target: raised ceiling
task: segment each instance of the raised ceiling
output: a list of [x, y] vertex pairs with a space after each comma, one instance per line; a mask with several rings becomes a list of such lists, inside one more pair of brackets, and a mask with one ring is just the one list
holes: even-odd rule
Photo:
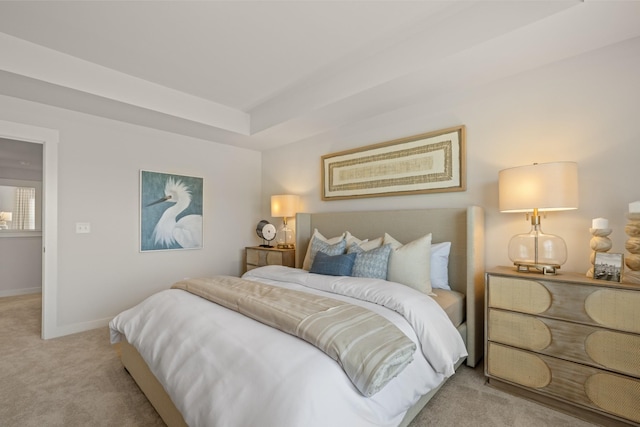
[[310, 138], [349, 123], [429, 99], [436, 99], [640, 35], [640, 2], [556, 1], [129, 1], [52, 1], [0, 2], [0, 93], [222, 143], [263, 151]]

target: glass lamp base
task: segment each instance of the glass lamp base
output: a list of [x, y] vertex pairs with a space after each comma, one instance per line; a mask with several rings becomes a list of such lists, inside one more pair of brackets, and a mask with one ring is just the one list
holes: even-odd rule
[[534, 272], [541, 272], [545, 275], [556, 275], [556, 269], [560, 269], [560, 265], [555, 265], [541, 264], [522, 262], [516, 261], [514, 263], [518, 272], [531, 272], [533, 268]]
[[294, 234], [292, 230], [285, 225], [277, 232], [276, 238], [277, 240], [277, 247], [280, 249], [295, 249], [295, 243]]
[[529, 233], [520, 234], [513, 236], [509, 243], [509, 257], [516, 267], [518, 271], [524, 272], [535, 271], [550, 275], [556, 274], [556, 269], [566, 262], [567, 256], [567, 249], [564, 240], [558, 236], [550, 234], [546, 234], [542, 231], [539, 222], [539, 218], [535, 220]]

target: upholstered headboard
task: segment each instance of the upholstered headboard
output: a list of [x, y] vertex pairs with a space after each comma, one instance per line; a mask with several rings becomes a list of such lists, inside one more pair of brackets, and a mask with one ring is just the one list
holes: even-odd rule
[[309, 241], [315, 228], [327, 238], [339, 235], [346, 231], [361, 239], [372, 239], [383, 236], [385, 231], [402, 243], [407, 243], [432, 232], [432, 243], [448, 241], [452, 242], [449, 263], [449, 276], [451, 288], [466, 295], [467, 345], [469, 354], [467, 364], [474, 367], [483, 356], [484, 311], [484, 212], [482, 208], [475, 206], [465, 208], [444, 208], [412, 210], [324, 213], [311, 214], [299, 212], [296, 216], [296, 267], [301, 268]]

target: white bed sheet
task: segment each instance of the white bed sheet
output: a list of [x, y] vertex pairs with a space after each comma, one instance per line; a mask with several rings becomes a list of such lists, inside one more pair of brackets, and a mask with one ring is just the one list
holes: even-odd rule
[[[409, 322], [397, 312], [376, 304], [333, 293], [329, 296], [364, 306], [390, 319], [418, 345], [413, 362], [381, 391], [370, 398], [362, 396], [336, 362], [308, 343], [182, 290], [166, 290], [152, 296], [135, 307], [120, 314], [110, 322], [112, 343], [118, 342], [124, 337], [136, 348], [165, 389], [190, 426], [310, 426], [395, 426], [401, 421], [406, 411], [423, 395], [443, 381], [451, 373], [441, 365], [436, 372], [423, 355], [420, 342]], [[447, 351], [452, 364], [467, 354], [460, 336], [436, 302], [420, 304], [423, 298], [409, 292], [409, 305], [418, 305], [424, 320], [415, 319], [411, 322], [425, 325], [442, 323], [443, 316], [449, 323], [449, 327], [419, 332], [434, 342], [444, 340], [443, 347], [453, 343], [453, 349], [436, 349], [438, 361]], [[264, 267], [245, 274], [247, 279], [320, 294], [326, 291], [305, 287], [300, 282], [308, 281], [318, 288], [335, 288], [336, 278], [283, 267]], [[364, 293], [379, 298], [380, 283], [359, 278], [345, 278], [341, 284], [364, 289]]]

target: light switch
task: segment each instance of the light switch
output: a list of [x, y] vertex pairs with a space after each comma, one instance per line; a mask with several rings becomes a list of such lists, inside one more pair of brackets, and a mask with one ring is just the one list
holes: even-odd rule
[[76, 232], [77, 234], [84, 233], [90, 233], [90, 223], [76, 223]]

